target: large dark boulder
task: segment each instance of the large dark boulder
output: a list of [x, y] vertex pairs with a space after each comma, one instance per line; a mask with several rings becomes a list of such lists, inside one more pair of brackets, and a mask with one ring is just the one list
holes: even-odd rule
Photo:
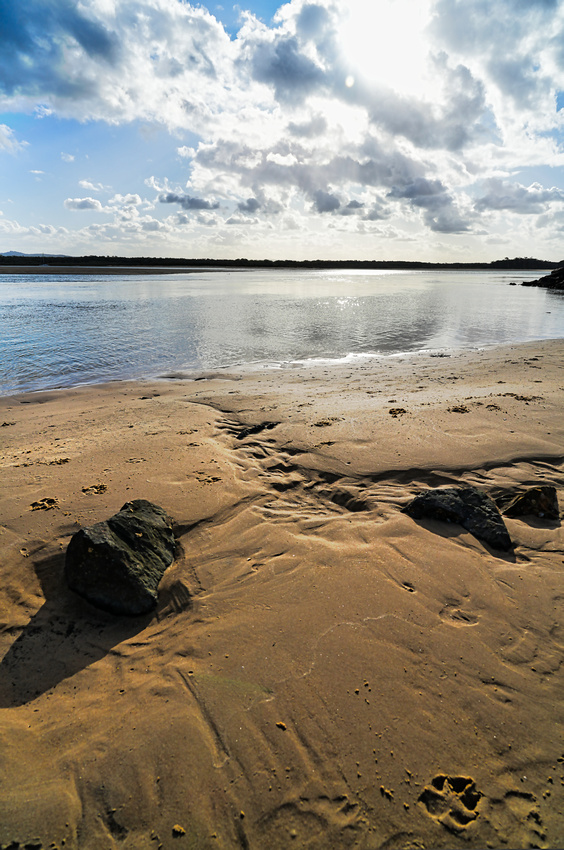
[[559, 509], [557, 492], [555, 487], [551, 485], [539, 485], [506, 499], [502, 504], [496, 499], [497, 504], [501, 509], [503, 514], [510, 517], [531, 516], [555, 520], [559, 519]]
[[495, 503], [487, 494], [473, 486], [442, 488], [427, 490], [416, 497], [402, 510], [414, 519], [431, 519], [458, 524], [493, 548], [506, 551], [511, 548], [512, 543], [504, 522]]
[[125, 504], [118, 513], [106, 520], [80, 530], [71, 537], [66, 553], [65, 576], [70, 588], [96, 606], [114, 614], [137, 615], [147, 613], [157, 605], [157, 588], [164, 572], [174, 559], [175, 541], [172, 530], [172, 520], [163, 509], [145, 500], [139, 499]]

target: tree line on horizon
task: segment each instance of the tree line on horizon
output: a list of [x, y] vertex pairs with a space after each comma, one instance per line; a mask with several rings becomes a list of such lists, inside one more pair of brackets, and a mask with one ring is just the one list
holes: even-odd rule
[[508, 258], [488, 262], [456, 262], [444, 263], [417, 261], [383, 260], [258, 260], [243, 258], [236, 259], [128, 257], [89, 255], [77, 257], [65, 255], [42, 255], [2, 254], [0, 258], [0, 265], [82, 266], [175, 267], [268, 268], [300, 268], [323, 269], [333, 268], [401, 270], [434, 269], [475, 269], [479, 270], [496, 269], [519, 270], [554, 269], [564, 265], [564, 261], [555, 262], [528, 257]]

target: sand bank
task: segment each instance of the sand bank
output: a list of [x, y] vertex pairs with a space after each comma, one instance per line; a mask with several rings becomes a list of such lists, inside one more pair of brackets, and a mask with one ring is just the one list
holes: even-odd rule
[[[0, 694], [2, 751], [0, 842], [84, 848], [347, 848], [559, 847], [564, 834], [563, 655], [564, 647], [564, 541], [560, 522], [528, 517], [506, 521], [516, 549], [506, 554], [489, 549], [460, 527], [409, 519], [400, 508], [424, 487], [471, 482], [490, 493], [542, 483], [563, 487], [562, 341], [443, 356], [398, 357], [352, 366], [300, 368], [184, 381], [118, 383], [0, 399], [2, 461]], [[156, 614], [127, 620], [100, 613], [66, 589], [62, 577], [65, 547], [76, 528], [108, 517], [133, 497], [153, 500], [172, 514], [183, 553], [164, 576]]]

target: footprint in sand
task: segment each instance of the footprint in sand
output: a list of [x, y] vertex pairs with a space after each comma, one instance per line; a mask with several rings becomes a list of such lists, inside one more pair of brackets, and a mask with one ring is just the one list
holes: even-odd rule
[[30, 510], [34, 511], [39, 510], [50, 510], [58, 507], [59, 505], [58, 499], [55, 497], [47, 497], [34, 502], [30, 506]]
[[477, 809], [483, 794], [476, 789], [475, 781], [471, 777], [457, 776], [449, 776], [445, 774], [439, 774], [433, 778], [430, 785], [426, 786], [418, 798], [418, 802], [423, 806], [428, 815], [451, 832], [458, 834], [463, 833], [479, 816]]
[[[340, 846], [343, 834], [358, 836], [364, 826], [360, 817], [361, 812], [358, 803], [349, 800], [347, 795], [308, 797], [303, 795], [296, 799], [288, 799], [273, 811], [266, 814], [260, 819], [259, 824], [264, 838], [285, 835], [289, 837], [293, 846], [299, 847], [310, 846]], [[328, 843], [320, 844], [320, 839]]]
[[506, 840], [511, 842], [511, 846], [525, 846], [537, 848], [547, 848], [546, 836], [537, 798], [532, 792], [514, 789], [506, 792], [503, 797], [489, 800], [489, 810], [485, 815], [499, 834], [504, 836]]
[[454, 604], [447, 604], [439, 613], [440, 618], [451, 625], [461, 627], [475, 625], [478, 621], [478, 616], [472, 612], [466, 611]]
[[86, 494], [101, 494], [107, 491], [107, 485], [102, 483], [98, 483], [100, 484], [95, 484], [88, 487], [83, 487], [82, 492]]

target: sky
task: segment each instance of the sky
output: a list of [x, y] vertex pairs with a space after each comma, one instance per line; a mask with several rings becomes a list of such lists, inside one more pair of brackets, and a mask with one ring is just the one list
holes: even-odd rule
[[0, 0], [0, 251], [192, 258], [389, 259], [459, 262], [529, 256], [556, 261], [564, 260], [564, 0], [289, 0], [241, 0], [240, 5], [157, 0]]

